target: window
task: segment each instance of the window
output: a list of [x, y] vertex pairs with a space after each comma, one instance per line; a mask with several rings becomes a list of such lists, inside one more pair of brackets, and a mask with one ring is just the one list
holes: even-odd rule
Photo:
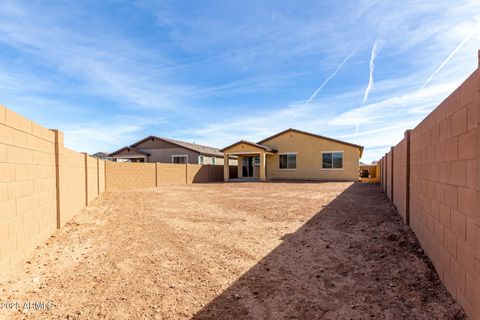
[[260, 156], [255, 156], [254, 159], [254, 164], [255, 166], [259, 166], [260, 164]]
[[343, 169], [343, 152], [323, 152], [322, 155], [322, 168], [325, 169]]
[[296, 169], [296, 153], [286, 153], [284, 154], [279, 154], [279, 169]]
[[199, 158], [198, 162], [200, 163], [198, 164], [203, 164], [204, 163], [204, 159], [203, 155], [200, 155]]
[[212, 157], [212, 165], [216, 165], [216, 158], [214, 157]]
[[188, 156], [186, 155], [172, 155], [172, 163], [177, 164], [184, 164], [188, 162]]

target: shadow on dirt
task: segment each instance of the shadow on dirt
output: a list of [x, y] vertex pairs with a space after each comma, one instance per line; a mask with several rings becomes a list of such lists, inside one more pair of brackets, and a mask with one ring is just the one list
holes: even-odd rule
[[282, 237], [283, 242], [195, 315], [193, 319], [382, 319], [460, 319], [464, 317], [462, 309], [444, 289], [431, 265], [419, 248], [412, 232], [405, 228], [400, 217], [391, 207], [378, 186], [355, 183], [324, 208], [294, 233]]

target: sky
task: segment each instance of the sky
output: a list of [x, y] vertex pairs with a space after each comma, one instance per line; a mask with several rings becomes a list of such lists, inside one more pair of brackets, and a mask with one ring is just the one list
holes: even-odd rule
[[375, 161], [402, 139], [405, 130], [413, 128], [478, 67], [477, 51], [480, 47], [480, 4], [478, 0], [334, 1], [249, 1], [155, 1], [141, 0], [67, 1], [1, 0], [0, 5], [0, 103], [46, 127], [64, 130], [66, 147], [91, 153], [102, 151], [112, 152], [152, 134], [222, 148], [241, 139], [256, 141], [288, 128], [294, 128], [366, 146], [362, 162]]

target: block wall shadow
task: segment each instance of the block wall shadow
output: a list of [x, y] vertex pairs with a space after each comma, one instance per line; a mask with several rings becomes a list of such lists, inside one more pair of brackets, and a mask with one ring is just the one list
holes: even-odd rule
[[400, 216], [391, 208], [379, 186], [355, 183], [322, 209], [294, 233], [282, 236], [283, 242], [198, 312], [193, 319], [375, 319], [379, 318], [402, 319], [411, 317], [421, 319], [452, 319], [464, 313], [444, 289], [429, 262], [421, 252], [412, 233], [404, 228]]

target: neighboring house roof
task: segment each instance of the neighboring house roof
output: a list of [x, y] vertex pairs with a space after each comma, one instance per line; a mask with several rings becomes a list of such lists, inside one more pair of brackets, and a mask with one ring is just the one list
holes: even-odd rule
[[150, 156], [150, 154], [139, 150], [132, 147], [126, 146], [116, 151], [109, 154], [110, 157], [112, 157], [120, 154], [125, 151], [126, 152], [131, 155], [131, 154], [135, 154], [142, 155]]
[[109, 154], [105, 152], [98, 152], [94, 154], [91, 156], [102, 159], [109, 158]]
[[314, 134], [309, 132], [303, 131], [296, 129], [290, 128], [275, 134], [256, 143], [258, 144], [262, 144], [267, 141], [289, 132], [294, 132], [303, 134], [318, 138], [327, 140], [354, 147], [358, 148], [360, 152], [360, 157], [362, 156], [364, 147], [356, 144], [350, 143], [340, 140], [335, 139], [320, 135]]
[[271, 152], [276, 153], [277, 151], [276, 149], [263, 145], [245, 140], [241, 140], [237, 142], [224, 148], [219, 151], [225, 152], [224, 151], [242, 143], [262, 149], [268, 152]]
[[197, 152], [202, 155], [214, 156], [219, 157], [223, 157], [223, 153], [217, 148], [202, 145], [198, 144], [181, 141], [167, 138], [158, 137], [153, 135], [145, 138], [131, 145], [131, 147], [135, 147], [140, 144], [152, 138], [162, 140], [178, 146], [187, 149]]
[[93, 156], [97, 156], [100, 157], [104, 156], [108, 156], [109, 155], [105, 152], [98, 152], [94, 154], [93, 155]]

